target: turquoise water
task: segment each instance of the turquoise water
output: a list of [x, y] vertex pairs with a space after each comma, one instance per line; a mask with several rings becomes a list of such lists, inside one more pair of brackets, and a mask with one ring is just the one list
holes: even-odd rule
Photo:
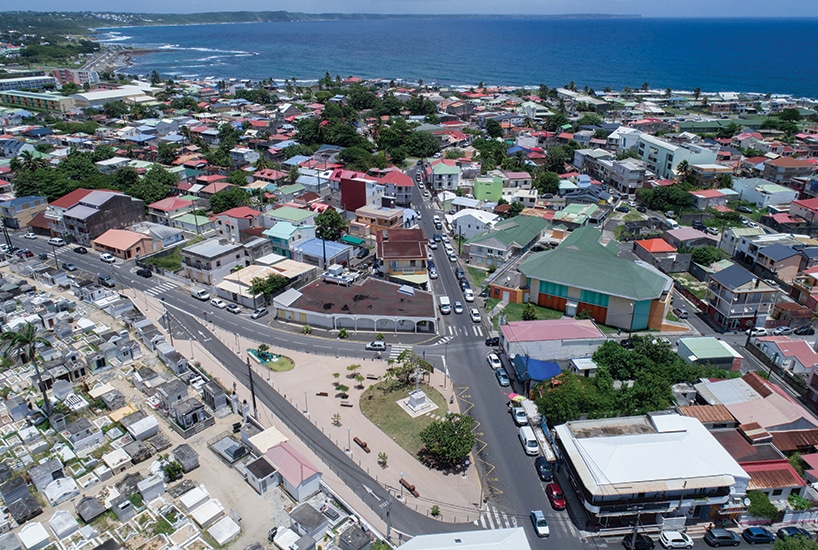
[[818, 62], [813, 41], [818, 32], [818, 19], [746, 19], [552, 18], [530, 19], [498, 18], [453, 19], [416, 19], [291, 22], [125, 28], [102, 36], [117, 43], [158, 49], [156, 53], [135, 57], [131, 73], [146, 74], [155, 69], [162, 75], [197, 77], [316, 80], [329, 70], [332, 75], [391, 78], [445, 84], [487, 84], [532, 86], [544, 83], [550, 87], [566, 85], [569, 81], [601, 91], [605, 86], [640, 88], [645, 81], [654, 89], [761, 92], [818, 97]]

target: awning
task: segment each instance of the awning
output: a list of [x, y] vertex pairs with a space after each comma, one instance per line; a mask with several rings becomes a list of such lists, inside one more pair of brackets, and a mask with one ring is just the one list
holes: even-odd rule
[[402, 275], [390, 274], [389, 278], [407, 282], [415, 286], [421, 285], [427, 283], [429, 279], [427, 274], [423, 274], [411, 275], [413, 274]]
[[349, 235], [344, 235], [339, 241], [350, 245], [357, 246], [361, 246], [365, 244], [367, 240]]

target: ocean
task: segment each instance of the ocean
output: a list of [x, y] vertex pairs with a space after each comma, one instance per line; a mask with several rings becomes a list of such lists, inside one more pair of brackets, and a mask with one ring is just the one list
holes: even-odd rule
[[752, 92], [818, 98], [818, 56], [814, 56], [818, 19], [665, 19], [643, 18], [437, 18], [356, 20], [138, 27], [98, 30], [98, 40], [157, 51], [135, 57], [128, 74], [148, 74], [153, 70], [179, 78], [225, 78], [315, 81], [329, 71], [332, 76], [392, 79], [446, 85], [469, 85], [564, 86], [573, 80], [577, 86], [601, 91], [607, 86], [619, 91], [627, 86], [637, 89], [647, 82], [652, 89]]

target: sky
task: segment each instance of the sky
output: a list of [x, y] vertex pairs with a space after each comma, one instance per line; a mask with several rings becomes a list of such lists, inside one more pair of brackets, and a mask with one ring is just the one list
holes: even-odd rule
[[[273, 11], [280, 10], [313, 13], [374, 13], [433, 14], [437, 13], [550, 15], [587, 13], [610, 14], [633, 14], [645, 17], [818, 17], [818, 2], [811, 0], [721, 0], [717, 2], [710, 0], [507, 0], [500, 2], [496, 0], [299, 0], [299, 2], [236, 0], [226, 3], [222, 0], [142, 0], [129, 6], [128, 11], [138, 11], [144, 13], [179, 13], [246, 10], [255, 11]], [[22, 9], [36, 11], [123, 11], [124, 5], [106, 0], [77, 0], [67, 3], [63, 0], [30, 0]]]

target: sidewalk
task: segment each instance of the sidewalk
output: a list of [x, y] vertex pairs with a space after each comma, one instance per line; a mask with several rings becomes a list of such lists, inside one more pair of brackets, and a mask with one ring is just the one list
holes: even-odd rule
[[[391, 490], [398, 498], [401, 493], [400, 476], [415, 486], [420, 496], [416, 498], [403, 490], [406, 506], [429, 516], [432, 505], [439, 505], [441, 521], [450, 522], [471, 522], [479, 517], [480, 486], [473, 459], [465, 477], [458, 474], [443, 474], [432, 471], [406, 452], [361, 413], [357, 400], [364, 391], [353, 387], [349, 390], [351, 407], [341, 407], [341, 400], [331, 396], [334, 389], [332, 373], [339, 372], [345, 377], [347, 366], [353, 363], [361, 364], [360, 374], [382, 376], [388, 367], [386, 360], [352, 359], [298, 352], [272, 347], [269, 351], [287, 356], [295, 362], [295, 368], [285, 373], [272, 372], [251, 361], [252, 368], [258, 379], [270, 384], [279, 394], [300, 410], [340, 448], [346, 450], [351, 439], [358, 436], [373, 451], [367, 454], [352, 442], [351, 457], [381, 485]], [[176, 349], [192, 361], [198, 363], [227, 389], [237, 383], [240, 400], [250, 400], [249, 389], [242, 386], [228, 370], [212, 357], [200, 342], [173, 338]], [[385, 533], [385, 524], [332, 472], [331, 465], [323, 464], [324, 480], [345, 499], [374, 527]], [[323, 462], [259, 401], [259, 421], [266, 426], [274, 426], [290, 438], [290, 443], [317, 465]], [[208, 323], [207, 329], [225, 345], [244, 358], [245, 350], [258, 347], [256, 343]], [[134, 302], [145, 315], [161, 327], [159, 319], [164, 310], [156, 298], [139, 296]], [[435, 371], [431, 376], [431, 384], [448, 399], [452, 396], [452, 388], [441, 372]], [[388, 455], [387, 467], [383, 468], [377, 463], [380, 451]], [[341, 426], [334, 426], [331, 419], [336, 412], [341, 418]], [[447, 411], [435, 410], [430, 413], [441, 417]], [[328, 392], [330, 397], [317, 397], [316, 392]], [[367, 388], [376, 381], [366, 380], [362, 383]], [[457, 400], [448, 409], [457, 412]]]

